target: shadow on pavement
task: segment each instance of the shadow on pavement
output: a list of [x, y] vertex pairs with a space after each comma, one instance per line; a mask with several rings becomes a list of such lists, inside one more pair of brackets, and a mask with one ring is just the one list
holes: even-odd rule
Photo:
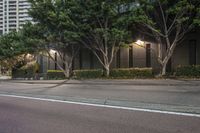
[[68, 79], [64, 81], [57, 84], [53, 86], [47, 87], [45, 88], [55, 88], [63, 85], [67, 83], [69, 80]]

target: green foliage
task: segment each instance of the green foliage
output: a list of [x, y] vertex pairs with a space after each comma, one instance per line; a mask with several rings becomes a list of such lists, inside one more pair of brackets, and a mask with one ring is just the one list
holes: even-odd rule
[[200, 26], [200, 18], [199, 20], [200, 16], [200, 6], [196, 8], [197, 12], [196, 17], [193, 21], [194, 25], [199, 26]]
[[26, 23], [23, 27], [18, 33], [20, 37], [20, 41], [21, 45], [24, 45], [25, 49], [26, 52], [29, 53], [37, 53], [45, 49], [45, 44], [46, 44], [44, 36], [45, 32], [46, 29], [40, 25], [38, 24], [33, 24], [29, 22], [30, 23]]
[[200, 78], [200, 65], [193, 65], [191, 66], [179, 66], [176, 70], [175, 75], [179, 77], [187, 77], [196, 78]]
[[96, 69], [94, 70], [74, 70], [74, 77], [78, 79], [89, 79], [98, 78], [102, 78], [103, 72], [101, 69]]
[[30, 23], [26, 23], [28, 24], [24, 25], [23, 29], [19, 29], [21, 30], [17, 32], [11, 32], [0, 37], [0, 62], [3, 67], [8, 69], [10, 70], [17, 67], [17, 69], [19, 64], [23, 65], [27, 64], [25, 63], [26, 57], [24, 57], [28, 54], [34, 54], [38, 52], [43, 49], [42, 45], [41, 40], [38, 39], [38, 36], [40, 36], [39, 28], [37, 26]]
[[[70, 8], [73, 0], [39, 0], [40, 1], [34, 0], [29, 0], [30, 4], [31, 3], [32, 7], [29, 11], [30, 16], [31, 16], [36, 23], [37, 27], [36, 27], [39, 32], [39, 36], [36, 36], [36, 39], [41, 40], [42, 44], [42, 48], [44, 48], [44, 53], [57, 63], [57, 64], [61, 70], [62, 69], [58, 61], [55, 61], [50, 52], [49, 54], [49, 49], [54, 49], [58, 53], [60, 57], [60, 61], [64, 64], [71, 70], [72, 65], [72, 61], [76, 56], [78, 54], [79, 48], [79, 43], [80, 42], [76, 41], [77, 35], [74, 28], [75, 23], [74, 22], [71, 17], [75, 15], [71, 14]], [[63, 72], [65, 71], [64, 69]]]
[[24, 51], [24, 47], [21, 46], [18, 42], [20, 39], [19, 34], [18, 36], [17, 32], [11, 32], [11, 33], [4, 35], [0, 37], [0, 60], [3, 60], [7, 58], [12, 58], [14, 56], [22, 54]]
[[60, 51], [64, 51], [69, 47], [67, 46], [74, 44], [78, 44], [72, 39], [76, 38], [76, 34], [70, 31], [74, 28], [74, 23], [70, 17], [70, 4], [72, 0], [67, 1], [63, 0], [49, 1], [51, 0], [43, 0], [37, 1], [33, 0], [29, 0], [32, 5], [32, 7], [29, 12], [29, 13], [40, 28], [42, 28], [43, 33], [40, 37], [44, 39], [47, 43], [47, 47], [49, 47], [49, 43], [51, 43], [50, 47], [53, 47], [55, 50]]
[[177, 24], [181, 24], [186, 26], [199, 22], [200, 18], [199, 12], [200, 13], [199, 7], [200, 9], [200, 1], [198, 0], [191, 0], [193, 1], [187, 0], [161, 0], [157, 1], [142, 0], [138, 0], [139, 5], [138, 8], [134, 8], [129, 19], [135, 22], [143, 25], [148, 29], [152, 30], [153, 27], [158, 33], [166, 32], [164, 31], [165, 25], [166, 23], [167, 29], [171, 26], [176, 27]]
[[[112, 69], [110, 72], [110, 78], [117, 79], [125, 79], [142, 78], [153, 78], [153, 75], [152, 68], [124, 68], [120, 69]], [[103, 70], [97, 69], [93, 70], [75, 70], [74, 73], [74, 77], [78, 79], [85, 79], [106, 78], [104, 77], [103, 76]]]
[[47, 79], [52, 80], [57, 80], [66, 79], [65, 75], [64, 75], [63, 71], [59, 70], [48, 70], [47, 73]]
[[152, 68], [123, 68], [119, 69], [115, 69], [111, 70], [110, 75], [111, 78], [128, 79], [137, 78], [152, 78], [153, 76]]
[[41, 45], [38, 44], [41, 44], [41, 40], [35, 37], [41, 36], [39, 35], [39, 31], [36, 26], [31, 24], [32, 23], [27, 23], [27, 24], [23, 26], [25, 27], [18, 32], [11, 32], [7, 34], [1, 36], [0, 39], [0, 60], [11, 60], [11, 59], [21, 55], [24, 54], [30, 54], [35, 53], [42, 49]]
[[114, 45], [118, 46], [123, 42], [125, 41], [128, 36], [128, 26], [125, 20], [125, 16], [126, 12], [120, 12], [120, 7], [123, 3], [125, 7], [126, 4], [128, 4], [124, 1], [118, 0], [114, 1], [100, 0], [94, 0], [92, 1], [75, 1], [76, 5], [75, 3], [73, 7], [70, 7], [72, 13], [71, 16], [74, 15], [72, 18], [76, 24], [77, 25], [73, 28], [75, 29], [75, 34], [77, 34], [82, 42], [86, 43], [92, 48], [97, 46], [95, 45], [108, 45], [108, 49]]
[[[79, 49], [72, 47], [72, 50], [68, 47], [77, 45], [81, 44], [93, 51], [99, 60], [103, 67], [110, 65], [117, 46], [118, 48], [122, 43], [123, 45], [125, 41], [129, 36], [128, 25], [124, 16], [128, 10], [120, 11], [124, 7], [128, 7], [126, 5], [129, 0], [117, 0], [113, 1], [103, 0], [94, 0], [90, 1], [74, 0], [57, 0], [53, 1], [47, 0], [38, 0], [40, 1], [33, 0], [29, 0], [32, 6], [32, 7], [29, 13], [37, 23], [43, 27], [46, 31], [45, 33], [46, 39], [51, 45], [49, 46], [60, 52], [70, 53], [71, 51]], [[105, 56], [104, 61], [100, 56]], [[69, 55], [73, 55], [72, 53]]]
[[20, 67], [22, 68], [14, 69], [12, 71], [12, 78], [15, 78], [13, 79], [18, 78], [26, 78], [31, 79], [32, 77], [32, 80], [35, 76], [36, 70], [36, 66], [37, 66], [39, 65], [35, 62], [33, 62], [26, 64], [27, 65]]

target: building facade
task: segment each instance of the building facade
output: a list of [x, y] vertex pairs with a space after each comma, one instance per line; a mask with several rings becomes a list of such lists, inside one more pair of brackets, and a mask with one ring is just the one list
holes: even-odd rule
[[[127, 68], [140, 67], [138, 68], [145, 67], [152, 67], [155, 71], [159, 71], [160, 67], [157, 61], [158, 45], [156, 43], [143, 40], [145, 42], [143, 47], [136, 45], [130, 45], [129, 48], [122, 48], [117, 52], [115, 56], [111, 68]], [[18, 31], [26, 21], [33, 20], [28, 15], [28, 10], [32, 6], [25, 0], [0, 0], [0, 35], [8, 33], [11, 31]], [[200, 31], [191, 32], [180, 45], [178, 45], [168, 65], [168, 70], [174, 70], [177, 66], [182, 65], [200, 65]], [[73, 62], [73, 69], [93, 69], [102, 68], [102, 67], [98, 60], [93, 53], [88, 50], [83, 48], [80, 51], [76, 58]], [[41, 67], [41, 73], [45, 73], [49, 70], [55, 70], [59, 69], [56, 63], [49, 58], [43, 56], [39, 56], [38, 61]], [[62, 67], [62, 63], [58, 53], [54, 52], [53, 55], [56, 60], [60, 60], [60, 64]]]
[[11, 31], [18, 31], [26, 21], [32, 20], [31, 17], [28, 16], [28, 8], [29, 10], [31, 6], [30, 3], [27, 2], [27, 0], [0, 0], [0, 35], [8, 33]]
[[[149, 67], [153, 68], [154, 72], [159, 72], [160, 70], [160, 66], [157, 60], [158, 50], [158, 46], [156, 43], [147, 41], [144, 40], [144, 42], [143, 46], [132, 44], [127, 48], [120, 48], [120, 49], [116, 54], [112, 63], [111, 69], [112, 68], [140, 68]], [[167, 71], [172, 71], [176, 69], [179, 65], [200, 65], [200, 31], [195, 31], [186, 36], [184, 40], [177, 46], [171, 59], [168, 64]], [[96, 57], [92, 52], [87, 49], [82, 48], [73, 63], [73, 68], [74, 70], [81, 69], [100, 69], [103, 67], [102, 66]], [[59, 69], [56, 63], [49, 58], [41, 56], [38, 60], [39, 64], [41, 64], [41, 72], [46, 73], [48, 69], [49, 70], [59, 70]], [[60, 62], [60, 66], [63, 66], [60, 58], [58, 53], [55, 50], [52, 54], [53, 58], [59, 62]]]

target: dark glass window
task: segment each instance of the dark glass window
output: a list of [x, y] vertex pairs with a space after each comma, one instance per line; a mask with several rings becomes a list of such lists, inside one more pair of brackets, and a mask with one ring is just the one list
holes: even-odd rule
[[90, 52], [90, 69], [94, 69], [94, 57], [92, 52]]
[[189, 43], [189, 64], [192, 65], [196, 65], [196, 49], [197, 47], [196, 40], [190, 40]]
[[66, 57], [64, 56], [66, 56], [64, 52], [63, 57], [63, 67], [64, 71], [66, 69], [65, 60], [66, 62]]
[[79, 55], [79, 66], [81, 70], [82, 68], [82, 50], [80, 50]]
[[50, 63], [51, 60], [49, 56], [48, 57], [48, 69], [50, 69], [50, 67], [51, 61]]
[[57, 60], [57, 51], [55, 54], [55, 70], [57, 70], [57, 62], [56, 64]]
[[129, 49], [129, 68], [132, 68], [133, 66], [133, 47], [132, 45]]
[[117, 68], [120, 68], [121, 65], [120, 60], [120, 55], [121, 53], [120, 48], [117, 52], [116, 64]]
[[151, 67], [151, 44], [146, 44], [146, 67]]
[[76, 69], [75, 68], [75, 59], [73, 59], [72, 62], [72, 70]]

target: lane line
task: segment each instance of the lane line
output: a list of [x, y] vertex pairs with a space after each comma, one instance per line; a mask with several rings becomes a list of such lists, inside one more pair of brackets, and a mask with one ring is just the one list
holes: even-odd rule
[[164, 111], [149, 109], [134, 108], [128, 107], [117, 106], [107, 105], [96, 104], [88, 103], [77, 102], [69, 101], [58, 100], [45, 98], [30, 97], [26, 96], [13, 95], [5, 94], [0, 94], [0, 97], [9, 97], [23, 99], [35, 100], [51, 102], [64, 103], [70, 104], [83, 105], [88, 106], [101, 107], [106, 108], [119, 109], [126, 110], [137, 111], [144, 112], [157, 113], [164, 114], [175, 115], [184, 116], [195, 117], [199, 117], [200, 119], [200, 114], [185, 113], [177, 112], [168, 111]]

